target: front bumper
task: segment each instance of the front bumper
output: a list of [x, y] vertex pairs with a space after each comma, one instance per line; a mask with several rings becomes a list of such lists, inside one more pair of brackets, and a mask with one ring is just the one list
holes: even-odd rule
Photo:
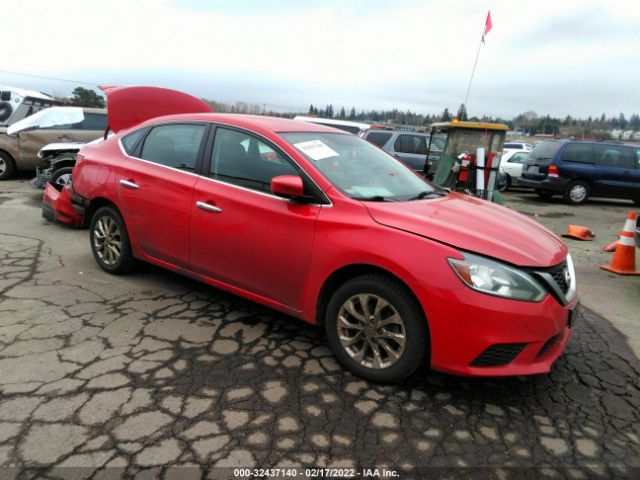
[[48, 181], [45, 186], [43, 197], [42, 212], [42, 216], [47, 220], [77, 228], [81, 227], [83, 223], [83, 216], [76, 211], [71, 201], [71, 187], [58, 185]]
[[569, 180], [562, 178], [546, 178], [542, 180], [536, 180], [520, 177], [518, 180], [518, 186], [534, 188], [539, 190], [548, 191], [556, 193], [563, 193]]
[[571, 335], [578, 305], [577, 294], [567, 306], [563, 306], [549, 294], [539, 303], [516, 301], [486, 295], [467, 288], [456, 292], [455, 298], [431, 312], [430, 322], [432, 353], [431, 363], [434, 370], [468, 376], [507, 376], [540, 374], [549, 372], [552, 365], [565, 348]]

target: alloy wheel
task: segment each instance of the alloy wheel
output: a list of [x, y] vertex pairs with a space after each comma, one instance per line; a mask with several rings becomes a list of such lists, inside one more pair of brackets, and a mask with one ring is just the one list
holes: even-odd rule
[[67, 173], [69, 174], [64, 174], [59, 176], [56, 180], [55, 182], [57, 185], [66, 186], [72, 184], [71, 180], [72, 176], [71, 173]]
[[7, 169], [7, 165], [5, 160], [1, 157], [0, 158], [0, 175], [1, 175], [5, 173]]
[[403, 355], [406, 343], [406, 337], [405, 326], [399, 313], [388, 301], [377, 295], [365, 293], [354, 295], [346, 300], [340, 308], [336, 325], [339, 340], [343, 348], [350, 357], [364, 367], [375, 369], [387, 368], [395, 364]]
[[106, 265], [110, 266], [115, 264], [120, 260], [122, 245], [122, 239], [120, 230], [113, 218], [105, 215], [98, 219], [94, 228], [94, 244], [95, 250], [100, 260]]
[[571, 200], [577, 203], [578, 203], [584, 200], [587, 194], [587, 189], [582, 185], [580, 184], [572, 186], [570, 192], [570, 196]]

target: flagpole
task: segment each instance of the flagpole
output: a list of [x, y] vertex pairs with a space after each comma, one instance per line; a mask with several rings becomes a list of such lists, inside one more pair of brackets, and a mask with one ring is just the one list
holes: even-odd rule
[[483, 41], [482, 41], [484, 37], [484, 32], [481, 39], [480, 43], [479, 44], [471, 76], [465, 98], [464, 105], [464, 109], [466, 113], [468, 111], [467, 107], [467, 103], [475, 71], [480, 51]]
[[491, 26], [490, 10], [487, 15], [487, 18], [483, 29], [483, 33], [480, 40], [472, 71], [471, 77], [469, 83], [466, 94], [464, 104], [463, 102], [464, 108], [464, 113], [468, 112], [467, 105], [468, 99], [470, 92], [470, 90], [474, 76], [481, 47], [484, 42], [484, 36], [488, 33], [488, 29], [491, 29], [492, 24]]

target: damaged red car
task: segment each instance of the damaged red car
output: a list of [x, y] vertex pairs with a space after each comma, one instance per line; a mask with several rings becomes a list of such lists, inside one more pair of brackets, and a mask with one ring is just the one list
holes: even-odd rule
[[138, 261], [152, 263], [260, 303], [326, 329], [327, 340], [341, 364], [363, 378], [379, 382], [398, 382], [426, 363], [435, 370], [473, 376], [527, 375], [548, 372], [569, 341], [577, 300], [575, 271], [567, 248], [553, 233], [534, 221], [507, 208], [440, 188], [422, 179], [390, 155], [354, 135], [320, 125], [270, 117], [210, 113], [207, 104], [178, 92], [143, 87], [107, 88], [109, 126], [116, 134], [101, 143], [82, 147], [73, 174], [73, 184], [66, 203], [90, 228], [90, 247], [99, 266], [112, 274], [126, 273]]

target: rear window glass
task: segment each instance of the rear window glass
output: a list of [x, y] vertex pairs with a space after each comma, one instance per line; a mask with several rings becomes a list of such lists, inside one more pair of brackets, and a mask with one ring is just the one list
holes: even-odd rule
[[145, 139], [141, 152], [140, 158], [162, 165], [174, 168], [186, 170], [195, 170], [198, 153], [205, 130], [205, 126], [198, 124], [173, 124], [154, 127]]
[[622, 146], [602, 145], [595, 145], [594, 150], [595, 164], [624, 168], [635, 168], [635, 154], [631, 148]]
[[412, 154], [426, 154], [426, 146], [425, 137], [416, 135], [404, 134], [399, 135], [394, 144], [394, 148], [396, 152]]
[[384, 132], [371, 132], [366, 136], [366, 140], [382, 148], [389, 139], [392, 135], [392, 133]]
[[538, 160], [551, 160], [559, 149], [566, 142], [556, 141], [546, 141], [536, 145], [532, 150], [529, 155], [528, 159], [533, 161]]
[[84, 113], [84, 120], [80, 124], [79, 128], [82, 130], [89, 130], [102, 131], [106, 130], [107, 126], [107, 116], [103, 114], [88, 113]]
[[515, 149], [522, 149], [524, 148], [522, 144], [512, 143], [505, 143], [504, 146], [504, 148]]
[[594, 163], [593, 148], [592, 144], [576, 143], [571, 143], [566, 146], [562, 153], [561, 161], [584, 163]]

